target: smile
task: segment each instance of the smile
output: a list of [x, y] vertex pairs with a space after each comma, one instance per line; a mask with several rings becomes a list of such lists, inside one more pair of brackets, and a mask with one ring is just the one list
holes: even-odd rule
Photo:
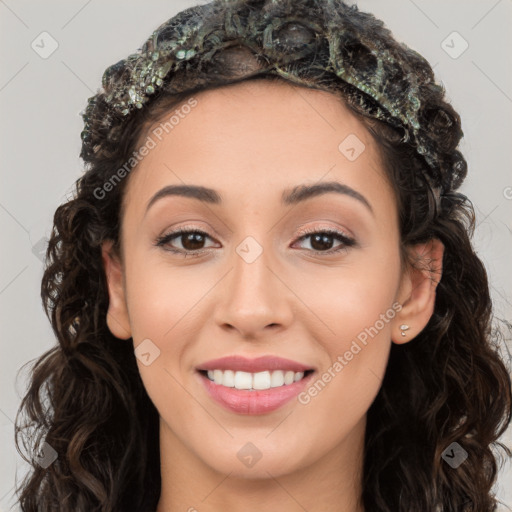
[[[275, 370], [271, 373], [266, 371], [254, 374], [238, 371], [237, 372], [216, 370], [205, 371], [199, 370], [197, 373], [209, 397], [225, 409], [238, 414], [251, 415], [258, 415], [272, 412], [282, 407], [302, 392], [310, 382], [315, 371], [311, 370], [303, 372], [298, 372]], [[233, 386], [224, 385], [224, 378], [228, 384], [232, 382]], [[260, 389], [253, 388], [258, 385], [267, 387]], [[223, 383], [215, 383], [215, 377], [219, 382], [221, 378]], [[236, 387], [237, 384], [243, 388]]]

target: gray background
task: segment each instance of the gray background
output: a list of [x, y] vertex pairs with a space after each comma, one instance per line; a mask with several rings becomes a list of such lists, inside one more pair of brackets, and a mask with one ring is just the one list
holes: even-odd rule
[[[49, 237], [54, 210], [70, 196], [73, 184], [83, 170], [79, 157], [82, 120], [79, 114], [100, 85], [104, 69], [138, 49], [156, 27], [182, 9], [202, 2], [182, 0], [122, 1], [76, 0], [35, 2], [0, 0], [0, 139], [1, 157], [0, 220], [2, 245], [0, 269], [0, 331], [2, 356], [0, 360], [0, 422], [2, 462], [0, 477], [0, 511], [19, 510], [13, 491], [15, 472], [20, 479], [26, 470], [13, 445], [13, 421], [27, 381], [25, 371], [15, 378], [19, 367], [54, 345], [54, 337], [39, 298], [42, 273], [41, 253], [45, 237]], [[473, 201], [477, 216], [474, 246], [489, 272], [496, 316], [512, 320], [512, 214], [511, 137], [512, 127], [511, 26], [512, 18], [512, 0], [359, 0], [358, 6], [382, 19], [398, 39], [418, 51], [430, 61], [438, 78], [446, 88], [448, 98], [461, 116], [465, 136], [460, 147], [469, 163], [469, 175], [461, 190]], [[512, 506], [512, 470], [508, 462], [501, 472], [496, 490], [499, 498]], [[51, 36], [59, 45], [53, 54], [44, 58], [31, 47], [39, 44], [39, 53], [51, 49]], [[501, 441], [512, 446], [510, 429]], [[462, 54], [465, 40], [469, 46]]]

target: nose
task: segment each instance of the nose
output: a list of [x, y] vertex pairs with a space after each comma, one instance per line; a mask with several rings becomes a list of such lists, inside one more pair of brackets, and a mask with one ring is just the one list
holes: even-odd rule
[[240, 336], [246, 339], [259, 339], [268, 335], [269, 329], [278, 330], [286, 329], [291, 323], [293, 319], [293, 310], [292, 306], [294, 295], [270, 255], [270, 249], [265, 249], [254, 261], [250, 262], [235, 252], [232, 259], [232, 268], [217, 290], [217, 305], [215, 309], [215, 323], [225, 330], [236, 330]]

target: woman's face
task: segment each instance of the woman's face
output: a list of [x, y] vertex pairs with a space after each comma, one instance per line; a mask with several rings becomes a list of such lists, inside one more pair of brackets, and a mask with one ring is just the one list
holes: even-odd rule
[[[399, 325], [405, 322], [400, 304], [409, 297], [414, 284], [400, 272], [398, 219], [393, 193], [385, 178], [374, 141], [361, 123], [333, 94], [277, 83], [253, 81], [197, 94], [189, 107], [172, 111], [162, 122], [177, 114], [165, 130], [157, 122], [141, 142], [151, 148], [130, 176], [125, 193], [121, 232], [122, 267], [104, 251], [110, 294], [109, 327], [118, 338], [132, 338], [143, 383], [161, 418], [161, 443], [179, 456], [193, 456], [195, 461], [219, 472], [258, 477], [279, 476], [308, 466], [321, 459], [361, 447], [366, 414], [382, 383], [392, 339], [401, 341]], [[214, 384], [198, 371], [207, 361], [237, 355], [251, 360], [263, 356], [284, 358], [297, 363], [315, 371], [304, 380], [280, 386], [282, 362], [265, 362], [269, 369], [257, 368], [258, 377], [219, 371], [213, 375], [228, 385]], [[199, 198], [175, 194], [154, 196], [168, 186], [202, 187], [216, 191]], [[268, 391], [233, 390], [231, 378], [242, 388], [248, 382], [263, 389], [270, 382], [277, 386]], [[338, 183], [338, 190], [302, 194], [306, 187]], [[419, 332], [429, 318], [428, 310], [409, 332], [405, 341]], [[179, 228], [198, 233], [162, 239]], [[207, 390], [224, 388], [221, 398]], [[242, 371], [232, 361], [224, 368]], [[337, 231], [340, 237], [322, 231]]]

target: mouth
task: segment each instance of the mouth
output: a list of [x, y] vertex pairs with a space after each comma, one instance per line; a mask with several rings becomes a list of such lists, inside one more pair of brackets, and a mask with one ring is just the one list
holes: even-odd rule
[[225, 409], [233, 413], [245, 415], [260, 415], [270, 413], [282, 407], [302, 392], [311, 382], [316, 371], [312, 369], [299, 372], [277, 370], [260, 372], [253, 374], [247, 372], [228, 370], [205, 370], [197, 369], [196, 374], [210, 398]]

